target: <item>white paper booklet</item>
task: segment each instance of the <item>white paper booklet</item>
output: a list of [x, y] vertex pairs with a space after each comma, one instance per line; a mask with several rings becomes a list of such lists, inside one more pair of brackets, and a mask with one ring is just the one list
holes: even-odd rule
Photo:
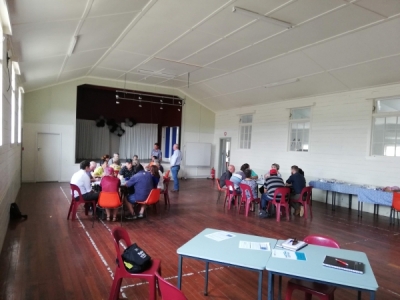
[[268, 242], [254, 242], [244, 241], [240, 241], [239, 244], [239, 248], [244, 249], [258, 250], [265, 251], [269, 251], [271, 250], [270, 245]]
[[221, 241], [235, 237], [232, 233], [223, 231], [220, 231], [205, 235], [205, 237], [206, 237], [219, 242], [220, 241]]

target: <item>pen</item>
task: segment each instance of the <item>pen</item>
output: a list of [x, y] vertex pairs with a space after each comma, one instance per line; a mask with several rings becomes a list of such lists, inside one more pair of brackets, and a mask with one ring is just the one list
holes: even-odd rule
[[345, 262], [339, 259], [334, 259], [341, 264], [346, 265], [344, 266], [348, 266], [348, 263]]

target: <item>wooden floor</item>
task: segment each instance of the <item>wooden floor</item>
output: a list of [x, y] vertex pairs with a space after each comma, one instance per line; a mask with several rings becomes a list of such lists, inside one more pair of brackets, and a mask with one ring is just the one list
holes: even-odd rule
[[[69, 204], [69, 185], [65, 183], [44, 183], [42, 184], [23, 184], [18, 197], [21, 210], [29, 215], [29, 219], [23, 222], [10, 224], [0, 258], [0, 299], [52, 299], [108, 299], [115, 265], [115, 252], [110, 233], [119, 223], [96, 222], [92, 229], [90, 217], [84, 215], [82, 210], [78, 211], [79, 219], [66, 221]], [[296, 217], [289, 222], [285, 220], [278, 223], [272, 219], [260, 219], [252, 214], [246, 217], [235, 210], [224, 210], [222, 203], [216, 204], [218, 193], [210, 180], [198, 180], [182, 181], [180, 194], [171, 194], [171, 205], [169, 211], [162, 211], [161, 217], [150, 213], [148, 218], [124, 222], [123, 226], [129, 231], [130, 237], [149, 253], [152, 257], [161, 259], [163, 275], [173, 284], [177, 284], [177, 258], [176, 249], [207, 227], [281, 239], [291, 237], [302, 238], [309, 234], [321, 234], [328, 235], [338, 240], [342, 248], [366, 252], [368, 256], [380, 287], [377, 293], [377, 299], [400, 299], [400, 230], [395, 226], [390, 227], [386, 217], [376, 217], [365, 212], [362, 220], [357, 218], [357, 212], [338, 207], [334, 213], [325, 203], [314, 202], [313, 211], [314, 217], [311, 221]], [[257, 274], [246, 270], [210, 265], [209, 296], [203, 296], [202, 292], [204, 280], [204, 264], [194, 260], [184, 259], [182, 288], [188, 299], [257, 299]], [[132, 280], [123, 280], [121, 298], [136, 299], [147, 299], [147, 284]], [[356, 291], [340, 288], [335, 291], [335, 299], [356, 299]], [[267, 295], [267, 273], [265, 273], [263, 285], [263, 295], [265, 300]], [[293, 299], [305, 299], [299, 294], [294, 294]], [[287, 279], [284, 277], [283, 287], [285, 291]], [[369, 299], [369, 295], [363, 294], [362, 299]]]

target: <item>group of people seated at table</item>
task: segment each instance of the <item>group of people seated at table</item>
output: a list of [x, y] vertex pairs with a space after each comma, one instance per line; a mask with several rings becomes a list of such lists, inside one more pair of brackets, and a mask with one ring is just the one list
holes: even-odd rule
[[[259, 189], [261, 194], [261, 207], [259, 215], [262, 218], [267, 218], [275, 215], [275, 209], [274, 205], [269, 205], [270, 209], [268, 212], [268, 202], [273, 200], [276, 189], [282, 187], [288, 187], [291, 189], [290, 200], [298, 200], [303, 189], [306, 185], [306, 181], [304, 175], [304, 171], [294, 164], [291, 168], [291, 176], [284, 182], [279, 171], [280, 166], [276, 163], [273, 163], [269, 172], [263, 176], [263, 186]], [[254, 199], [258, 199], [258, 186], [261, 181], [257, 182], [259, 176], [251, 169], [249, 164], [246, 163], [241, 166], [240, 171], [235, 172], [235, 168], [233, 165], [229, 165], [227, 171], [220, 176], [219, 183], [221, 188], [225, 187], [227, 179], [231, 181], [237, 194], [241, 194], [240, 184], [244, 184], [249, 186], [252, 192], [252, 195], [246, 195], [250, 196]], [[290, 201], [290, 205], [295, 209], [294, 215], [302, 217], [304, 213], [304, 207], [299, 203]], [[276, 200], [278, 203], [280, 200], [280, 195], [277, 195]]]
[[[80, 163], [80, 170], [73, 174], [70, 183], [78, 186], [85, 201], [99, 200], [99, 192], [93, 191], [92, 182], [98, 181], [102, 191], [107, 192], [119, 192], [121, 185], [121, 181], [125, 181], [126, 190], [125, 205], [130, 213], [124, 217], [127, 219], [132, 219], [143, 218], [145, 205], [141, 205], [138, 215], [135, 214], [134, 205], [138, 202], [142, 202], [146, 200], [153, 188], [164, 189], [164, 181], [163, 168], [160, 163], [161, 155], [161, 151], [153, 151], [158, 149], [152, 150], [152, 161], [144, 168], [140, 162], [138, 156], [134, 154], [133, 159], [127, 159], [124, 166], [121, 165], [118, 153], [115, 153], [111, 159], [109, 155], [104, 155], [101, 159], [100, 167], [94, 160], [90, 162], [86, 160]], [[116, 221], [117, 217], [117, 209], [106, 209], [106, 217], [108, 221]], [[74, 194], [75, 199], [79, 201], [79, 194]]]

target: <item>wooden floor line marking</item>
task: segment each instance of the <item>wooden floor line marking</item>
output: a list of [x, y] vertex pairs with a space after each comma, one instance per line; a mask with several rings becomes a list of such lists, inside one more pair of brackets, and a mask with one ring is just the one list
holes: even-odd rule
[[[145, 282], [141, 282], [136, 284], [127, 285], [120, 288], [122, 289], [120, 290], [132, 287], [139, 286], [144, 284], [148, 284], [148, 282], [146, 281]], [[193, 273], [187, 273], [182, 275], [182, 277], [192, 276], [193, 275], [198, 274], [205, 273], [205, 270], [204, 270]], [[165, 277], [164, 279], [168, 281], [169, 280], [178, 278], [178, 276], [171, 276], [169, 277]], [[209, 272], [218, 270], [223, 269], [224, 269], [224, 267], [221, 267], [217, 268], [209, 269]]]
[[[77, 213], [76, 216], [76, 217], [86, 234], [86, 235], [97, 253], [99, 257], [103, 263], [110, 275], [113, 280], [114, 278], [114, 274], [111, 269], [109, 265], [107, 263], [104, 257], [101, 253], [96, 244], [89, 233], [81, 220], [78, 215]], [[62, 187], [60, 185], [60, 188], [66, 199], [69, 204], [70, 204], [70, 201], [67, 196]], [[127, 298], [125, 294], [123, 292], [122, 294], [123, 298]]]

